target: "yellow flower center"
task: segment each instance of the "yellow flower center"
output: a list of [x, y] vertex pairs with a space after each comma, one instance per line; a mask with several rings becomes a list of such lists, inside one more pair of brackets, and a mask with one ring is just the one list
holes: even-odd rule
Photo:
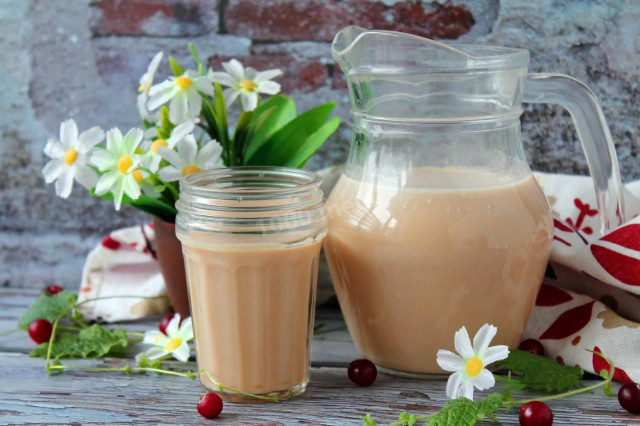
[[186, 89], [192, 85], [192, 81], [191, 79], [187, 77], [182, 76], [175, 79], [176, 84], [177, 84], [180, 89]]
[[183, 170], [183, 175], [188, 175], [188, 174], [196, 172], [200, 170], [200, 168], [194, 165], [188, 165], [190, 166], [186, 166]]
[[141, 92], [148, 92], [148, 91], [147, 87], [143, 84], [142, 83], [139, 87], [138, 91]]
[[163, 139], [158, 139], [152, 143], [150, 150], [154, 153], [157, 153], [158, 148], [162, 146], [163, 147], [167, 147], [168, 145], [167, 141]]
[[71, 165], [76, 161], [78, 154], [77, 150], [73, 148], [69, 148], [64, 155], [64, 161], [67, 165]]
[[137, 169], [133, 171], [132, 174], [134, 178], [137, 183], [141, 183], [144, 179], [144, 177], [142, 171], [139, 169]]
[[481, 360], [477, 357], [473, 357], [466, 362], [465, 369], [466, 373], [471, 377], [474, 377], [478, 375], [481, 371], [483, 367], [483, 364]]
[[243, 80], [238, 83], [239, 87], [251, 92], [252, 92], [257, 88], [257, 84], [254, 81], [250, 80]]
[[166, 344], [165, 349], [167, 351], [172, 351], [176, 349], [181, 345], [183, 339], [175, 337], [177, 338], [173, 338]]
[[133, 164], [131, 157], [125, 154], [120, 157], [117, 163], [117, 165], [118, 169], [121, 173], [126, 174]]

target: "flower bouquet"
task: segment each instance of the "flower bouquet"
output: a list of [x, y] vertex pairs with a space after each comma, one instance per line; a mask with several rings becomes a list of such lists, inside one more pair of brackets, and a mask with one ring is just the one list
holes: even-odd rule
[[[52, 159], [44, 166], [43, 174], [47, 183], [55, 182], [56, 194], [66, 199], [69, 195], [76, 180], [93, 195], [112, 200], [117, 211], [124, 202], [167, 222], [174, 223], [176, 214], [175, 203], [179, 197], [179, 179], [186, 174], [224, 166], [264, 165], [300, 168], [337, 128], [340, 122], [338, 117], [329, 118], [336, 102], [323, 104], [298, 115], [294, 100], [279, 93], [280, 85], [272, 80], [283, 73], [278, 69], [259, 72], [234, 59], [222, 65], [225, 72], [214, 72], [203, 65], [195, 48], [189, 44], [197, 69], [186, 69], [173, 58], [168, 58], [173, 75], [157, 85], [153, 84], [156, 71], [163, 57], [162, 51], [155, 55], [140, 82], [137, 104], [143, 128], [132, 128], [124, 134], [116, 127], [106, 132], [97, 126], [80, 133], [75, 122], [70, 119], [61, 123], [59, 140], [49, 140], [43, 152]], [[236, 103], [240, 110], [236, 125], [231, 128], [228, 123], [228, 110]], [[263, 102], [259, 94], [274, 95]]]

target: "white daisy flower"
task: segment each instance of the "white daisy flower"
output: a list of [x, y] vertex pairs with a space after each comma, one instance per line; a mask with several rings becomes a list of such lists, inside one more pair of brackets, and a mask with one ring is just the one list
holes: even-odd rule
[[166, 335], [157, 330], [147, 331], [144, 336], [143, 343], [155, 345], [146, 352], [147, 357], [152, 360], [160, 358], [166, 355], [170, 354], [178, 360], [182, 362], [187, 362], [189, 358], [190, 352], [188, 342], [193, 339], [193, 330], [191, 318], [187, 317], [180, 325], [180, 314], [175, 314], [173, 318], [169, 323], [166, 329]]
[[115, 128], [107, 132], [107, 142], [106, 149], [96, 150], [90, 160], [103, 173], [95, 186], [95, 194], [102, 195], [112, 191], [116, 210], [120, 210], [123, 195], [127, 194], [132, 200], [136, 200], [140, 195], [140, 187], [133, 174], [138, 167], [141, 157], [135, 152], [142, 139], [143, 133], [142, 129], [133, 128], [123, 137], [119, 129]]
[[146, 73], [141, 76], [139, 90], [140, 93], [137, 98], [137, 104], [139, 113], [142, 119], [152, 122], [155, 122], [159, 117], [159, 113], [151, 114], [148, 110], [146, 105], [148, 100], [148, 93], [153, 83], [155, 74], [163, 56], [163, 52], [158, 52], [153, 58], [147, 69]]
[[443, 370], [454, 372], [448, 379], [446, 390], [447, 398], [455, 399], [461, 396], [473, 400], [474, 387], [480, 390], [489, 389], [495, 385], [495, 379], [492, 373], [484, 367], [507, 357], [510, 351], [506, 345], [488, 346], [497, 333], [497, 327], [485, 323], [474, 336], [473, 347], [467, 331], [464, 326], [456, 332], [454, 340], [455, 348], [459, 355], [446, 350], [439, 350], [437, 354], [437, 363]]
[[188, 69], [184, 74], [178, 77], [171, 77], [163, 82], [152, 87], [149, 92], [150, 97], [147, 106], [150, 110], [154, 110], [169, 101], [169, 118], [172, 123], [181, 123], [187, 120], [196, 118], [200, 113], [202, 105], [202, 98], [200, 92], [212, 97], [214, 93], [214, 86], [206, 77]]
[[222, 150], [221, 146], [216, 140], [211, 141], [206, 144], [199, 150], [195, 139], [193, 135], [189, 135], [181, 139], [177, 144], [177, 152], [164, 147], [159, 147], [158, 151], [162, 157], [171, 164], [159, 170], [158, 175], [161, 179], [167, 182], [175, 181], [179, 180], [182, 176], [201, 170], [208, 170], [219, 167], [218, 163]]
[[250, 67], [244, 68], [242, 64], [234, 58], [229, 62], [221, 64], [227, 72], [214, 72], [210, 70], [208, 76], [211, 81], [220, 83], [222, 85], [231, 87], [223, 92], [227, 108], [239, 96], [241, 96], [242, 106], [244, 111], [251, 111], [256, 108], [258, 101], [258, 93], [264, 93], [270, 95], [276, 95], [280, 90], [280, 84], [269, 80], [282, 75], [282, 71], [277, 69], [258, 72], [254, 69]]
[[60, 141], [50, 139], [44, 149], [44, 153], [52, 159], [45, 166], [42, 172], [47, 184], [55, 181], [55, 190], [57, 195], [63, 198], [68, 198], [72, 190], [74, 179], [87, 189], [92, 188], [98, 180], [98, 175], [93, 169], [86, 165], [89, 161], [95, 146], [105, 138], [104, 130], [96, 126], [78, 135], [78, 129], [74, 120], [70, 119], [60, 123]]

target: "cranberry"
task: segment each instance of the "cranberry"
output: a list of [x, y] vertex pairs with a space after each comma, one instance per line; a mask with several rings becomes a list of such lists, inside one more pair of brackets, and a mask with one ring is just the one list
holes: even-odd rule
[[223, 403], [221, 397], [214, 393], [207, 393], [199, 398], [199, 401], [197, 405], [197, 409], [200, 415], [208, 419], [213, 419], [217, 417], [222, 411], [223, 407]]
[[173, 318], [174, 316], [174, 314], [170, 314], [170, 315], [165, 316], [161, 321], [159, 325], [159, 329], [162, 333], [166, 335], [166, 329]]
[[46, 342], [50, 340], [53, 328], [51, 322], [45, 319], [37, 319], [30, 324], [28, 330], [29, 335], [34, 342], [40, 344]]
[[532, 401], [521, 406], [519, 416], [519, 423], [523, 426], [549, 426], [553, 424], [553, 414], [550, 408], [545, 403], [538, 401]]
[[52, 296], [64, 290], [63, 287], [62, 287], [55, 285], [50, 285], [45, 288], [44, 292], [47, 293]]
[[540, 356], [544, 356], [544, 348], [541, 343], [537, 340], [533, 339], [528, 339], [521, 342], [518, 349], [523, 351], [527, 351]]
[[369, 386], [376, 380], [377, 374], [377, 369], [375, 365], [370, 361], [366, 359], [358, 359], [351, 362], [348, 368], [348, 376], [350, 380], [354, 383], [359, 386], [365, 387]]
[[618, 393], [618, 399], [621, 406], [630, 413], [635, 414], [640, 414], [640, 383], [625, 383], [620, 389]]

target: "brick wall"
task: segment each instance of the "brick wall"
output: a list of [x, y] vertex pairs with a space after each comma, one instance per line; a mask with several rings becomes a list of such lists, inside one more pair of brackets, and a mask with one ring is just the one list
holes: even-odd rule
[[[57, 198], [51, 186], [45, 186], [40, 173], [46, 160], [42, 150], [47, 139], [56, 135], [60, 121], [72, 116], [83, 130], [97, 124], [106, 129], [116, 126], [125, 129], [138, 124], [135, 102], [138, 80], [153, 55], [160, 50], [189, 64], [188, 41], [193, 41], [212, 67], [233, 58], [256, 68], [282, 68], [282, 90], [296, 100], [300, 110], [331, 100], [339, 101], [336, 111], [345, 124], [307, 165], [313, 169], [345, 161], [350, 139], [348, 101], [344, 78], [331, 59], [330, 42], [336, 31], [348, 25], [403, 31], [434, 38], [530, 48], [533, 72], [550, 71], [570, 74], [586, 82], [600, 99], [615, 140], [624, 179], [640, 178], [638, 123], [640, 106], [640, 1], [506, 0], [404, 0], [3, 0], [0, 6], [0, 264], [0, 285], [42, 285], [63, 280], [77, 282], [85, 253], [109, 229], [145, 221], [147, 217], [130, 208], [116, 214], [109, 203], [91, 197], [78, 186], [68, 201]], [[587, 174], [586, 164], [567, 114], [554, 106], [527, 106], [523, 118], [523, 137], [528, 158], [537, 170]], [[166, 64], [159, 69], [160, 75], [170, 73]]]

